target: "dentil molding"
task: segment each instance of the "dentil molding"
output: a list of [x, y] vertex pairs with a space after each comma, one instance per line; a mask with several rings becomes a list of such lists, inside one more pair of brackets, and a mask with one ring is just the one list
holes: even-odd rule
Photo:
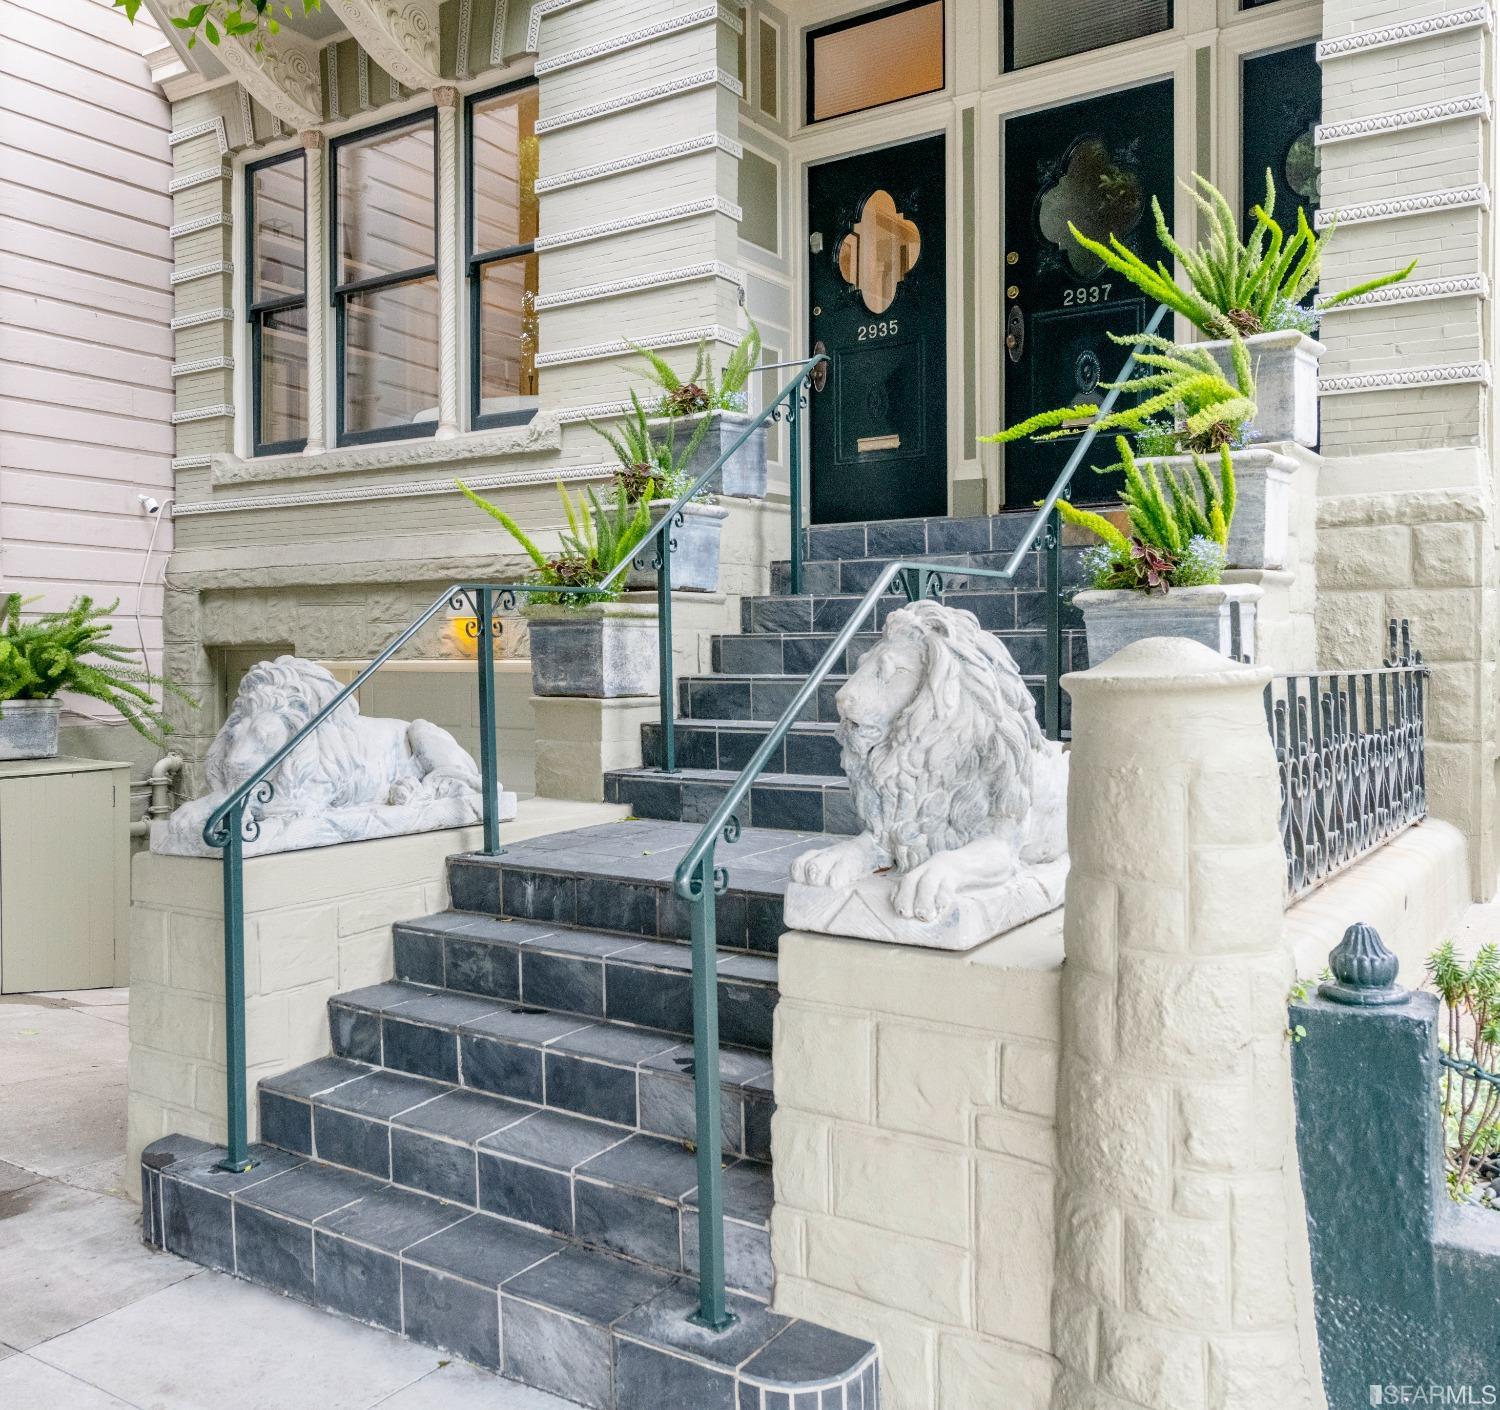
[[743, 287], [745, 280], [744, 273], [723, 261], [714, 260], [619, 280], [603, 282], [536, 298], [533, 305], [538, 311], [574, 305], [639, 291], [715, 277], [724, 279]]
[[538, 77], [558, 72], [648, 43], [661, 38], [723, 20], [738, 33], [744, 29], [737, 17], [721, 13], [716, 3], [592, 44], [564, 52], [536, 63], [535, 72]]
[[552, 117], [538, 120], [535, 124], [535, 133], [541, 135], [649, 104], [682, 93], [717, 85], [743, 98], [743, 86], [736, 77], [721, 69], [711, 68], [617, 96], [613, 98], [562, 112]]
[[1374, 307], [1385, 307], [1409, 303], [1463, 297], [1489, 298], [1490, 288], [1488, 277], [1478, 273], [1467, 275], [1389, 285], [1325, 309], [1322, 316], [1326, 318], [1345, 312]]
[[1449, 210], [1475, 207], [1487, 209], [1489, 205], [1489, 192], [1486, 184], [1478, 183], [1473, 185], [1434, 191], [1347, 206], [1336, 210], [1318, 210], [1314, 223], [1317, 230], [1325, 230], [1336, 221], [1341, 225], [1357, 224]]
[[533, 247], [538, 251], [561, 248], [617, 234], [631, 232], [703, 214], [715, 213], [724, 215], [737, 222], [742, 219], [742, 208], [718, 195], [669, 207], [538, 238]]
[[1477, 93], [1454, 99], [1384, 112], [1342, 122], [1318, 125], [1315, 135], [1315, 144], [1321, 146], [1472, 117], [1487, 121], [1492, 113], [1488, 95]]
[[1319, 391], [1323, 397], [1382, 391], [1415, 389], [1432, 386], [1471, 384], [1489, 386], [1491, 382], [1490, 365], [1486, 360], [1459, 364], [1424, 366], [1320, 378]]
[[535, 360], [536, 367], [554, 366], [625, 355], [641, 347], [658, 350], [696, 344], [703, 341], [718, 342], [733, 346], [739, 344], [740, 336], [735, 331], [719, 325], [704, 325], [699, 327], [669, 331], [646, 338], [628, 341], [620, 339], [538, 355]]
[[706, 151], [719, 150], [738, 160], [743, 158], [744, 148], [740, 143], [720, 132], [713, 132], [610, 161], [572, 169], [536, 181], [535, 190], [539, 193], [547, 193]]
[[1488, 4], [1466, 6], [1461, 9], [1320, 41], [1316, 50], [1317, 60], [1322, 63], [1373, 50], [1420, 41], [1438, 35], [1476, 28], [1490, 29], [1492, 22], [1492, 11]]

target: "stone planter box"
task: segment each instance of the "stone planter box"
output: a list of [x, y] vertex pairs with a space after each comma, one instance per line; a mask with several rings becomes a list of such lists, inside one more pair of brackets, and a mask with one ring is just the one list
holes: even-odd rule
[[[1236, 507], [1227, 547], [1227, 567], [1243, 569], [1292, 569], [1291, 524], [1296, 462], [1267, 449], [1250, 449], [1233, 453], [1236, 489]], [[1148, 462], [1173, 471], [1183, 483], [1198, 488], [1191, 456], [1173, 456]], [[1203, 456], [1212, 473], [1218, 474], [1218, 456]]]
[[15, 760], [49, 758], [55, 757], [58, 751], [61, 702], [55, 699], [39, 700], [11, 700], [0, 706], [0, 760]]
[[1084, 590], [1072, 599], [1084, 615], [1090, 667], [1098, 666], [1130, 643], [1153, 637], [1183, 637], [1203, 644], [1227, 656], [1256, 660], [1255, 635], [1256, 608], [1263, 589], [1248, 583], [1172, 589], [1163, 595], [1124, 590]]
[[[1256, 384], [1257, 415], [1251, 429], [1255, 440], [1261, 442], [1291, 441], [1310, 448], [1318, 443], [1318, 364], [1325, 350], [1322, 344], [1294, 329], [1253, 335], [1243, 340], [1249, 353]], [[1233, 381], [1229, 341], [1202, 343]]]
[[[674, 591], [714, 592], [718, 590], [722, 532], [728, 511], [721, 506], [691, 502], [683, 506], [683, 524], [664, 531], [676, 542], [671, 555], [671, 584]], [[631, 589], [656, 588], [657, 570], [632, 567], [626, 578], [626, 586]], [[657, 500], [650, 505], [653, 524], [670, 508], [672, 500]], [[654, 559], [659, 540], [647, 545], [644, 555], [648, 560]]]
[[608, 698], [657, 694], [658, 688], [657, 612], [654, 606], [615, 602], [573, 607], [530, 605], [523, 612], [529, 623], [533, 694], [540, 696]]
[[[766, 497], [768, 478], [766, 438], [766, 426], [759, 426], [724, 466], [718, 483], [711, 483], [706, 487], [709, 491], [735, 497], [759, 500]], [[685, 468], [694, 480], [708, 469], [743, 430], [752, 418], [748, 414], [723, 411], [712, 413], [710, 427]], [[684, 443], [696, 427], [686, 418], [678, 427], [679, 443]]]

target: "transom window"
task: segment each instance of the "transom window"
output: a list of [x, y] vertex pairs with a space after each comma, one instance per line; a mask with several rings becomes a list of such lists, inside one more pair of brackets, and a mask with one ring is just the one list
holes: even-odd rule
[[1173, 0], [1114, 0], [1104, 5], [1059, 4], [1056, 0], [1004, 0], [1005, 69], [1013, 70], [1101, 48], [1169, 29], [1173, 23]]
[[305, 162], [300, 150], [256, 164], [247, 170], [247, 302], [251, 344], [253, 445], [255, 455], [302, 450], [307, 438], [307, 352]]
[[471, 420], [478, 428], [528, 421], [537, 409], [537, 319], [536, 315], [538, 206], [535, 189], [538, 155], [535, 127], [539, 92], [531, 81], [468, 100], [466, 175], [470, 301]]
[[333, 205], [331, 260], [336, 326], [338, 444], [430, 434], [436, 429], [440, 380], [439, 301], [436, 268], [437, 217], [434, 113], [428, 112], [341, 139], [331, 145]]
[[807, 121], [814, 122], [854, 113], [944, 88], [944, 0], [911, 0], [905, 3], [850, 18], [807, 33]]

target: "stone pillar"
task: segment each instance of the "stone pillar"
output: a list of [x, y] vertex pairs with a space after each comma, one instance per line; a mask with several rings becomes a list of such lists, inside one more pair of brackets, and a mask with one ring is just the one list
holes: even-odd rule
[[328, 299], [329, 257], [325, 226], [325, 191], [327, 164], [327, 143], [320, 131], [303, 131], [300, 136], [305, 162], [305, 202], [306, 236], [305, 287], [307, 322], [307, 435], [304, 454], [320, 454], [326, 447], [326, 336]]
[[1262, 702], [1268, 671], [1235, 665], [1186, 640], [1155, 638], [1131, 645], [1099, 668], [1064, 678], [1074, 705], [1069, 824], [1072, 865], [1066, 904], [1053, 1343], [1061, 1364], [1053, 1400], [1055, 1410], [1264, 1410], [1313, 1406], [1314, 1358], [1293, 1134], [1284, 1009], [1294, 963], [1283, 933], [1284, 862], [1278, 829], [1278, 783]]
[[455, 436], [460, 430], [459, 378], [460, 347], [459, 328], [460, 280], [459, 252], [462, 242], [458, 232], [441, 228], [442, 213], [458, 211], [458, 91], [446, 86], [432, 90], [437, 109], [437, 172], [439, 227], [437, 234], [437, 277], [439, 296], [439, 347], [440, 369], [438, 440]]

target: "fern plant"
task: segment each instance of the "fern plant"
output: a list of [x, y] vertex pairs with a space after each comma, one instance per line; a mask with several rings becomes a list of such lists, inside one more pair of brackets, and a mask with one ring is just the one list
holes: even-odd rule
[[1127, 439], [1121, 436], [1115, 441], [1126, 483], [1118, 492], [1130, 529], [1129, 535], [1100, 513], [1079, 508], [1064, 500], [1057, 503], [1064, 521], [1093, 533], [1102, 543], [1085, 565], [1093, 587], [1165, 592], [1168, 588], [1206, 585], [1220, 581], [1236, 502], [1236, 483], [1230, 449], [1221, 449], [1217, 476], [1200, 454], [1193, 457], [1194, 481], [1182, 478], [1170, 467], [1148, 462], [1143, 472]]
[[1254, 379], [1247, 350], [1237, 332], [1230, 339], [1234, 383], [1230, 382], [1211, 354], [1201, 348], [1179, 345], [1151, 334], [1109, 335], [1112, 341], [1135, 349], [1136, 363], [1149, 371], [1123, 382], [1100, 384], [1107, 389], [1119, 388], [1122, 400], [1137, 397], [1136, 403], [1103, 415], [1098, 404], [1084, 403], [1043, 412], [1003, 431], [981, 438], [984, 442], [1004, 444], [1028, 437], [1044, 441], [1068, 437], [1089, 424], [1101, 431], [1159, 433], [1159, 416], [1172, 416], [1184, 448], [1195, 453], [1211, 453], [1243, 441], [1244, 428], [1256, 415]]
[[[1427, 957], [1426, 968], [1430, 981], [1443, 1003], [1445, 1028], [1443, 1045], [1450, 1056], [1484, 1071], [1494, 1072], [1500, 1064], [1500, 948], [1493, 944], [1482, 945], [1466, 963], [1451, 940], [1445, 941]], [[1500, 1087], [1483, 1078], [1443, 1068], [1440, 1095], [1449, 1186], [1456, 1198], [1466, 1195], [1485, 1170], [1493, 1177], [1500, 1150]]]
[[705, 339], [697, 345], [693, 369], [686, 379], [679, 375], [666, 359], [654, 350], [626, 340], [629, 346], [646, 361], [646, 376], [660, 391], [658, 413], [665, 416], [678, 417], [719, 410], [744, 411], [747, 406], [746, 386], [760, 359], [762, 342], [758, 328], [751, 319], [748, 331], [732, 352], [721, 373], [715, 374], [710, 342]]
[[[458, 489], [473, 503], [493, 518], [514, 538], [535, 566], [530, 581], [545, 586], [586, 589], [603, 582], [621, 564], [632, 558], [653, 524], [647, 501], [630, 501], [623, 486], [616, 484], [612, 498], [604, 504], [591, 486], [580, 493], [576, 502], [560, 481], [556, 485], [568, 526], [560, 535], [561, 553], [548, 555], [508, 512], [477, 494], [461, 481], [454, 481]], [[540, 593], [531, 595], [531, 602], [572, 606], [615, 599], [622, 585], [618, 582], [599, 592]]]
[[1164, 263], [1148, 264], [1112, 233], [1106, 245], [1085, 235], [1070, 223], [1069, 229], [1077, 243], [1156, 301], [1174, 309], [1211, 337], [1219, 339], [1291, 327], [1310, 333], [1322, 312], [1362, 295], [1407, 279], [1416, 267], [1415, 259], [1404, 268], [1357, 285], [1307, 307], [1301, 302], [1320, 282], [1322, 258], [1336, 225], [1316, 235], [1299, 205], [1296, 228], [1289, 236], [1274, 218], [1277, 189], [1268, 168], [1264, 202], [1251, 210], [1254, 227], [1247, 240], [1227, 199], [1210, 181], [1194, 173], [1195, 187], [1185, 187], [1203, 216], [1209, 239], [1191, 251], [1174, 240], [1157, 198], [1151, 198], [1158, 241], [1180, 263], [1190, 283], [1184, 290]]
[[77, 597], [68, 608], [24, 620], [23, 613], [31, 600], [14, 591], [4, 598], [0, 611], [0, 702], [48, 700], [65, 691], [100, 701], [116, 711], [140, 735], [161, 746], [172, 729], [152, 693], [157, 686], [196, 708], [197, 702], [190, 694], [138, 664], [140, 652], [112, 643], [110, 617], [120, 604], [100, 605], [87, 595]]
[[700, 419], [682, 449], [677, 449], [677, 418], [670, 418], [665, 440], [659, 439], [651, 429], [645, 409], [634, 389], [630, 393], [631, 408], [616, 433], [591, 420], [587, 423], [610, 447], [621, 467], [614, 477], [632, 503], [666, 497], [675, 499], [689, 488], [692, 482], [688, 466], [710, 427], [706, 417]]

